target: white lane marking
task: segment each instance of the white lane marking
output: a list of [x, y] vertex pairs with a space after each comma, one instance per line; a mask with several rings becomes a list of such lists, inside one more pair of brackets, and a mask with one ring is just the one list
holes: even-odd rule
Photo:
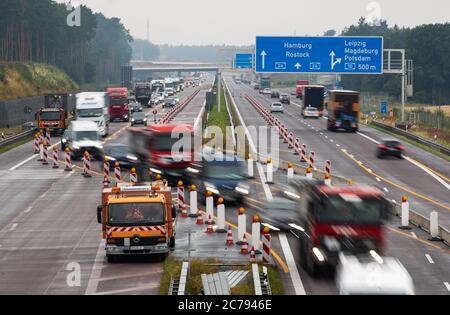
[[369, 140], [377, 144], [378, 144], [380, 143], [376, 140], [360, 132], [357, 132], [357, 134], [363, 137], [364, 137]]
[[418, 239], [417, 235], [413, 232], [410, 232], [411, 235], [416, 239]]
[[426, 168], [421, 165], [417, 163], [413, 160], [406, 156], [403, 157], [406, 159], [406, 160], [420, 168], [434, 178], [439, 182], [445, 187], [449, 190], [450, 190], [450, 185], [446, 182], [440, 177], [435, 174]]
[[340, 144], [336, 144], [337, 147], [340, 147]]
[[299, 273], [296, 264], [286, 236], [283, 232], [278, 234], [280, 242], [286, 261], [294, 288], [295, 294], [298, 295], [306, 295], [306, 293]]
[[89, 278], [87, 287], [85, 293], [85, 295], [91, 295], [96, 293], [98, 286], [101, 273], [103, 267], [104, 253], [105, 241], [101, 239], [96, 255], [93, 267]]
[[333, 139], [329, 139], [331, 140], [329, 141], [333, 143], [335, 141]]
[[434, 264], [434, 262], [430, 255], [429, 254], [425, 254], [425, 256], [429, 262], [430, 264]]
[[394, 204], [398, 202], [397, 201], [393, 199], [392, 201]]
[[21, 162], [9, 169], [11, 171], [12, 171], [23, 165], [33, 159], [37, 157], [39, 155], [35, 154], [34, 155]]
[[31, 206], [29, 207], [23, 212], [28, 213], [32, 210], [32, 208], [34, 207]]
[[381, 179], [378, 177], [376, 177], [376, 180], [379, 182], [381, 182]]
[[444, 282], [444, 284], [448, 291], [450, 292], [450, 284], [448, 282]]
[[323, 135], [323, 132], [320, 132], [320, 135]]
[[388, 193], [389, 191], [386, 187], [382, 188], [384, 189], [384, 191]]
[[12, 224], [12, 225], [10, 229], [10, 231], [14, 231], [17, 227], [18, 225], [19, 224], [16, 223]]
[[107, 291], [95, 293], [92, 295], [109, 295], [123, 293], [135, 291], [140, 290], [145, 290], [154, 289], [158, 287], [159, 285], [160, 284], [156, 283], [151, 285], [146, 285], [138, 287], [134, 287], [130, 288], [122, 289]]

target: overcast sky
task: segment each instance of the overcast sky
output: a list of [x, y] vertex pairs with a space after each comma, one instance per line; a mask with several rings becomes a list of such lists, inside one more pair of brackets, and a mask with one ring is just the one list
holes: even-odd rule
[[[450, 22], [450, 0], [444, 0], [329, 0], [141, 0], [77, 0], [72, 2], [85, 4], [96, 12], [101, 12], [108, 17], [119, 17], [135, 38], [146, 38], [147, 18], [150, 24], [150, 40], [157, 44], [225, 44], [246, 45], [253, 44], [255, 35], [295, 35], [322, 35], [327, 29], [335, 29], [339, 32], [346, 26], [356, 23], [360, 16], [371, 18], [378, 15], [387, 20], [390, 25], [413, 26], [427, 23]], [[56, 0], [61, 3], [68, 0]]]

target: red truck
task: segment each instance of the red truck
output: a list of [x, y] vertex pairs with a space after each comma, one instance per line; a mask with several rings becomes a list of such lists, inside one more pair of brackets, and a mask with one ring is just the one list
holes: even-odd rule
[[385, 246], [385, 237], [384, 226], [389, 217], [392, 205], [384, 197], [382, 192], [377, 188], [366, 186], [331, 186], [325, 185], [323, 181], [298, 179], [292, 181], [290, 185], [298, 196], [297, 202], [298, 216], [297, 225], [293, 225], [298, 231], [293, 230], [299, 235], [300, 248], [299, 253], [301, 266], [314, 277], [323, 266], [337, 267], [340, 253], [355, 255], [365, 255], [374, 251], [381, 256]]
[[[186, 124], [181, 124], [177, 125], [153, 125], [143, 128], [128, 128], [130, 136], [130, 150], [138, 159], [137, 166], [138, 178], [146, 180], [153, 180], [149, 176], [149, 171], [154, 175], [160, 175], [172, 185], [176, 185], [179, 180], [188, 176], [189, 170], [196, 171], [192, 167], [194, 159], [194, 130], [192, 125]], [[183, 143], [182, 147], [177, 146], [181, 143]]]
[[119, 120], [128, 122], [129, 120], [128, 94], [128, 88], [110, 88], [105, 89], [109, 99], [109, 108], [110, 120], [113, 121]]
[[302, 98], [303, 96], [303, 87], [310, 84], [308, 80], [297, 80], [296, 85], [296, 97], [298, 98]]

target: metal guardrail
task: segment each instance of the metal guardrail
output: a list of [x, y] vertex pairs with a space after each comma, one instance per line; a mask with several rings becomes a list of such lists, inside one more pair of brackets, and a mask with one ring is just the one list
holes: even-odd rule
[[428, 140], [422, 138], [404, 130], [381, 123], [376, 121], [372, 121], [371, 124], [378, 127], [396, 134], [403, 136], [407, 138], [415, 141], [419, 143], [427, 146], [433, 149], [446, 155], [450, 156], [450, 149], [446, 147], [432, 142]]
[[6, 146], [22, 140], [32, 135], [36, 132], [36, 130], [38, 129], [34, 128], [33, 129], [23, 132], [8, 138], [2, 141], [0, 141], [0, 148], [2, 148]]

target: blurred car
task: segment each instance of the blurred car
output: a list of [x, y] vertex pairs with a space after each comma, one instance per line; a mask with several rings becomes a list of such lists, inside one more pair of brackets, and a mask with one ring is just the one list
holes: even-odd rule
[[137, 102], [133, 103], [129, 105], [130, 114], [133, 114], [135, 112], [142, 112], [143, 110], [143, 108], [141, 104]]
[[216, 197], [222, 197], [227, 201], [241, 203], [243, 202], [245, 197], [249, 194], [250, 187], [247, 183], [246, 165], [245, 161], [234, 155], [229, 155], [222, 152], [215, 154], [211, 154], [205, 153], [201, 163], [194, 166], [195, 170], [190, 170], [192, 174], [192, 181], [203, 194], [209, 191]]
[[357, 256], [346, 256], [340, 253], [340, 261], [336, 271], [336, 287], [338, 295], [414, 295], [415, 291], [413, 281], [407, 270], [398, 259], [389, 257], [382, 257], [372, 251], [371, 255]]
[[288, 104], [289, 106], [290, 102], [290, 98], [288, 94], [281, 94], [279, 98], [281, 103], [284, 104]]
[[261, 93], [263, 94], [270, 95], [272, 93], [270, 88], [264, 88]]
[[309, 106], [303, 110], [302, 114], [303, 118], [314, 118], [319, 119], [320, 114], [317, 108], [310, 106]]
[[135, 166], [138, 161], [137, 157], [131, 153], [129, 148], [126, 144], [113, 143], [105, 145], [104, 150], [104, 157], [110, 161], [110, 169], [114, 169], [114, 164], [117, 160], [119, 163], [121, 168], [129, 169]]
[[278, 102], [273, 102], [270, 107], [270, 111], [271, 113], [275, 112], [279, 112], [284, 113], [284, 108], [282, 103]]
[[261, 221], [263, 226], [268, 226], [272, 230], [288, 231], [293, 229], [292, 225], [298, 221], [297, 214], [296, 210], [297, 206], [296, 202], [286, 198], [274, 197], [272, 200], [263, 204], [261, 214]]
[[259, 84], [255, 84], [254, 87], [255, 90], [259, 90], [260, 89], [260, 85]]
[[271, 94], [271, 98], [278, 98], [279, 100], [280, 96], [280, 93], [277, 91], [272, 91]]
[[131, 126], [138, 125], [136, 124], [141, 124], [145, 126], [147, 126], [147, 118], [144, 112], [134, 112], [131, 117]]
[[400, 142], [396, 140], [384, 139], [386, 140], [382, 140], [380, 144], [378, 144], [376, 152], [376, 156], [381, 159], [387, 156], [393, 156], [402, 159], [403, 157], [404, 148]]
[[173, 107], [177, 105], [178, 103], [177, 98], [172, 97], [168, 97], [164, 99], [164, 102], [162, 106], [163, 108], [166, 107]]

